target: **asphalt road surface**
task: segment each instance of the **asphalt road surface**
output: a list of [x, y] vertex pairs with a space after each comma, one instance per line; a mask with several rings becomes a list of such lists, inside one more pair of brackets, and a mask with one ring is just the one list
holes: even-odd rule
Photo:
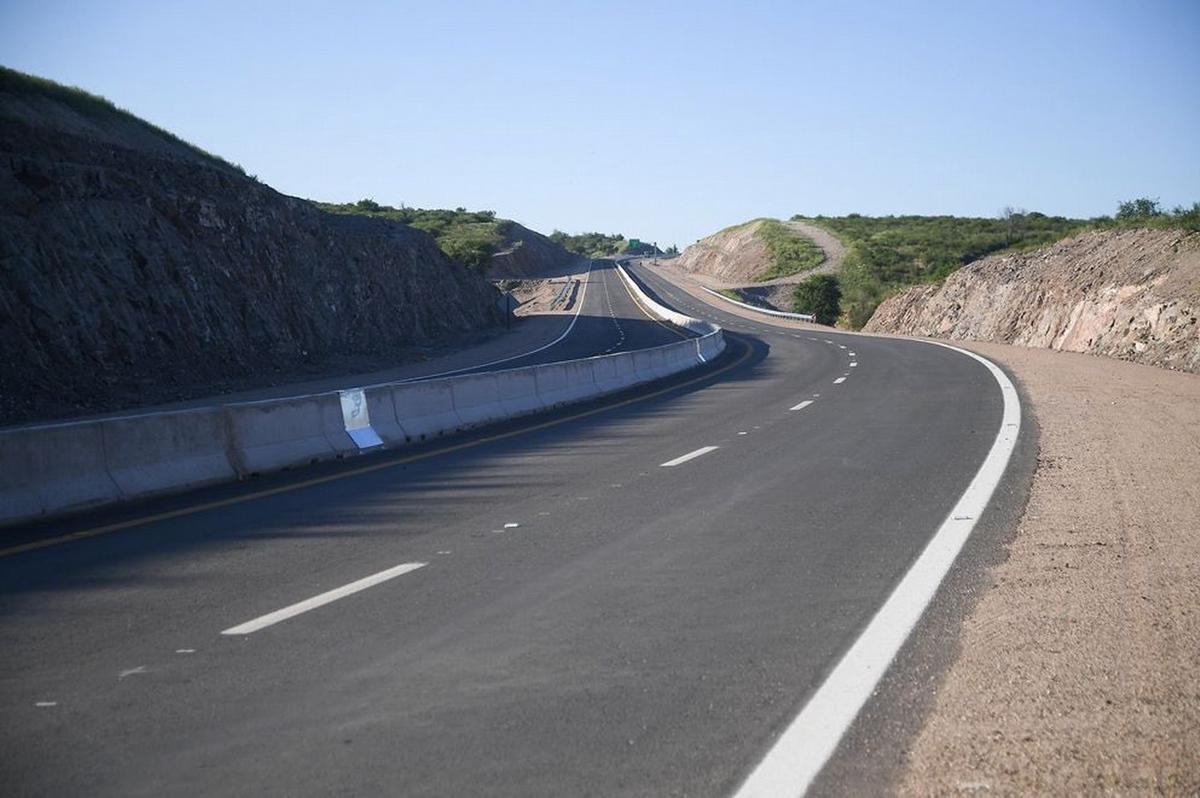
[[416, 380], [508, 369], [654, 347], [675, 342], [683, 338], [694, 337], [692, 333], [653, 317], [634, 297], [617, 271], [613, 260], [593, 260], [586, 277], [580, 281], [574, 313], [570, 316], [552, 317], [538, 320], [544, 322], [554, 318], [562, 318], [562, 331], [543, 326], [542, 332], [548, 340], [537, 340], [530, 345], [528, 354], [507, 354], [501, 358], [482, 357], [482, 363], [445, 369], [432, 365], [420, 376], [411, 379]]
[[[700, 307], [644, 268], [637, 273], [665, 300], [728, 326], [730, 349], [711, 368], [596, 404], [435, 443], [0, 534], [0, 546], [81, 532], [87, 536], [0, 558], [0, 783], [8, 795], [359, 794], [448, 795], [724, 795], [734, 792], [866, 625], [963, 493], [992, 444], [1003, 411], [1001, 394], [986, 367], [958, 353], [917, 342], [778, 329]], [[579, 343], [555, 356], [578, 356], [646, 342], [677, 334], [657, 324], [622, 325], [624, 342], [611, 318], [635, 319], [611, 270], [594, 272], [585, 302], [613, 301], [612, 317], [585, 308]]]

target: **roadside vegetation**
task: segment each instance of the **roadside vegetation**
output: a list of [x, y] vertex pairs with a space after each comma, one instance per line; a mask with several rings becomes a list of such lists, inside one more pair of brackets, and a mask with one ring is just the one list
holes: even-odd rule
[[[644, 255], [665, 254], [662, 250], [657, 249], [652, 243], [628, 238], [619, 233], [613, 234], [605, 234], [597, 232], [589, 232], [577, 234], [570, 234], [555, 229], [548, 237], [567, 250], [583, 257], [598, 258], [619, 254]], [[679, 252], [674, 247], [674, 255]]]
[[431, 234], [446, 255], [479, 272], [486, 271], [492, 256], [503, 248], [507, 231], [514, 223], [509, 220], [498, 219], [494, 211], [468, 211], [464, 208], [449, 209], [425, 209], [382, 205], [370, 199], [362, 199], [357, 202], [340, 204], [316, 202], [318, 208], [333, 213], [376, 216], [407, 224]]
[[760, 282], [790, 276], [816, 268], [825, 260], [824, 251], [814, 242], [774, 219], [763, 219], [755, 232], [765, 244], [772, 262], [771, 266], [754, 277], [754, 282]]
[[1200, 202], [1196, 202], [1189, 208], [1179, 206], [1171, 210], [1164, 210], [1157, 199], [1140, 198], [1119, 203], [1117, 212], [1114, 217], [1102, 217], [1092, 221], [1098, 229], [1150, 228], [1156, 229], [1177, 228], [1190, 232], [1200, 232]]
[[61, 103], [83, 116], [100, 122], [115, 121], [144, 128], [189, 150], [202, 158], [256, 180], [256, 176], [247, 174], [241, 166], [204, 150], [170, 132], [138, 117], [101, 96], [93, 94], [75, 86], [69, 86], [0, 66], [0, 93], [29, 98], [43, 97]]
[[592, 232], [576, 234], [569, 234], [556, 229], [548, 237], [553, 241], [571, 252], [583, 257], [596, 258], [617, 254], [623, 251], [628, 242], [621, 233], [611, 234]]
[[862, 327], [884, 299], [909, 285], [940, 281], [970, 261], [1001, 252], [1041, 247], [1086, 230], [1153, 228], [1179, 228], [1190, 231], [1200, 230], [1200, 203], [1165, 211], [1155, 199], [1141, 198], [1120, 203], [1114, 215], [1089, 219], [1072, 219], [1007, 207], [994, 218], [938, 216], [902, 216], [870, 217], [854, 214], [842, 217], [791, 217], [822, 226], [838, 236], [848, 248], [838, 278], [841, 295], [841, 323], [855, 329]]
[[818, 324], [833, 325], [841, 315], [841, 289], [838, 277], [828, 274], [812, 276], [796, 286], [793, 291], [793, 311], [799, 313], [812, 314]]

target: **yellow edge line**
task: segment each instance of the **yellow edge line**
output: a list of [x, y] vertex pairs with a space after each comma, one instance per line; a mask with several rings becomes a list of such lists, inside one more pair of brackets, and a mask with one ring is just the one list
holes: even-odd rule
[[748, 359], [754, 350], [743, 342], [746, 351], [738, 360], [714, 372], [709, 372], [688, 381], [633, 398], [511, 431], [460, 443], [437, 450], [412, 455], [399, 459], [314, 478], [295, 483], [121, 522], [114, 523], [43, 540], [0, 549], [0, 557], [7, 557], [68, 542], [89, 538], [148, 524], [224, 507], [412, 463], [555, 426], [657, 397], [719, 375], [738, 367]]

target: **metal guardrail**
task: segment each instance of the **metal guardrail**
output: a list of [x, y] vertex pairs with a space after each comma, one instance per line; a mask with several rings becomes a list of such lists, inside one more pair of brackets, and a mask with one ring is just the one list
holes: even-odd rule
[[815, 316], [811, 314], [801, 314], [770, 310], [733, 299], [718, 292], [701, 285], [701, 289], [725, 301], [743, 308], [769, 315], [777, 317], [789, 318], [801, 321], [811, 322], [815, 322]]

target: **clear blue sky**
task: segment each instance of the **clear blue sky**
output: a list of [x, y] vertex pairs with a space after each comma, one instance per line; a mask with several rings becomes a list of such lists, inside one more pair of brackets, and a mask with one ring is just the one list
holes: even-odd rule
[[335, 201], [372, 197], [384, 204], [492, 209], [541, 230], [606, 230], [682, 246], [716, 229], [759, 215], [933, 213], [994, 216], [1005, 204], [1075, 217], [1112, 213], [1118, 200], [1149, 195], [1169, 206], [1200, 201], [1200, 0], [1107, 2], [800, 3], [504, 2], [489, 3], [79, 2], [4, 0], [0, 4], [0, 64], [88, 89], [246, 168], [284, 193]]

